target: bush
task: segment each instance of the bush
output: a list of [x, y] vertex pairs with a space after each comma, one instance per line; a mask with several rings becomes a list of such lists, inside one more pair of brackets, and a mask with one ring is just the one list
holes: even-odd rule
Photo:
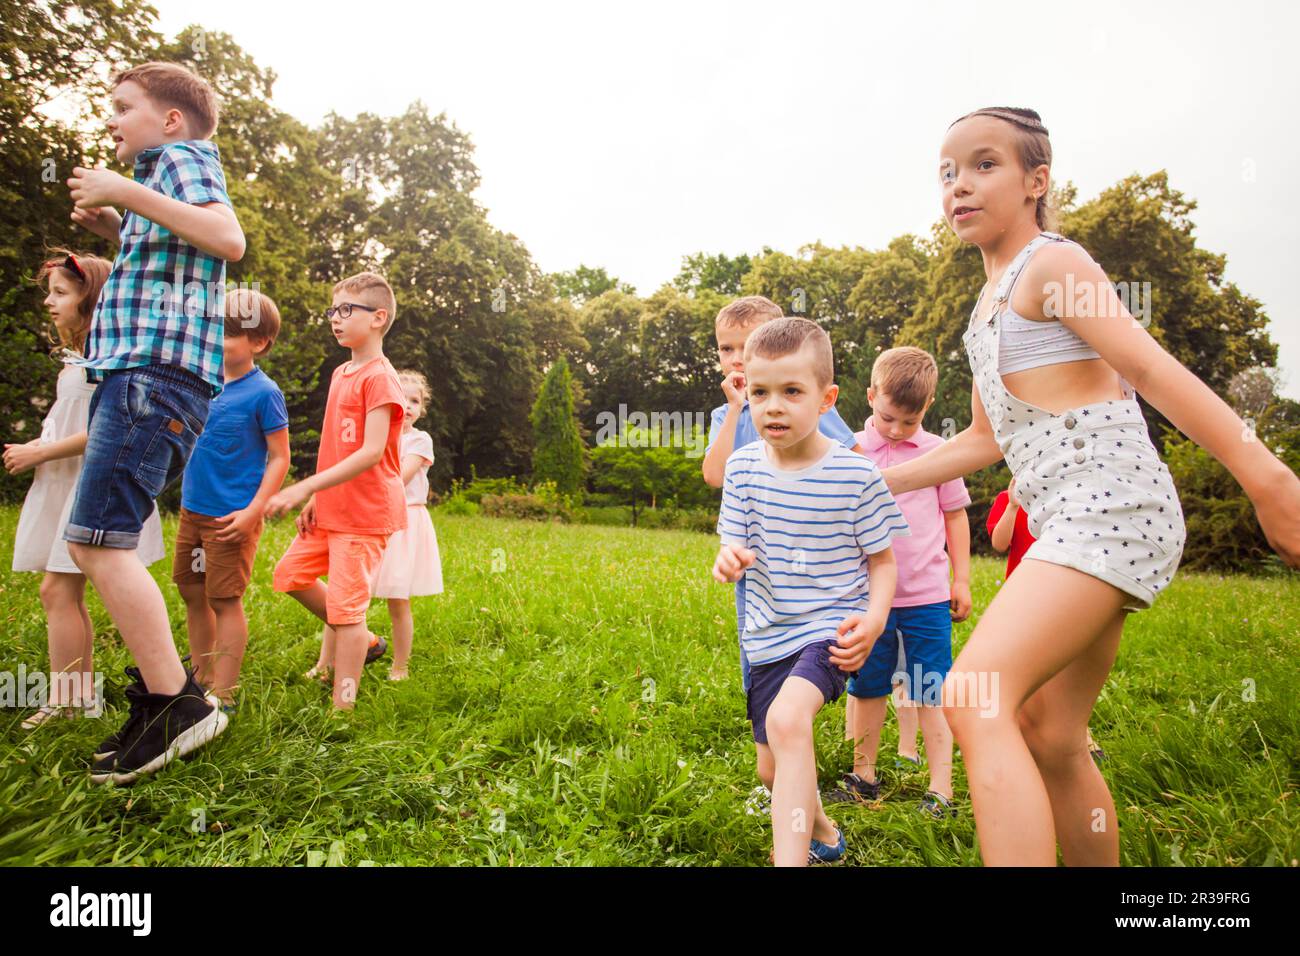
[[485, 494], [480, 501], [481, 512], [484, 516], [532, 520], [555, 521], [567, 523], [572, 521], [573, 514], [566, 497], [558, 496], [549, 500], [541, 495], [529, 493]]

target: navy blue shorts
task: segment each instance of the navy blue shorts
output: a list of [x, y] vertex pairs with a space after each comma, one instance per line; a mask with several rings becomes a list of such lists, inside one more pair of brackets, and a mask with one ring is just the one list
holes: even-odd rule
[[755, 743], [768, 743], [765, 723], [767, 713], [788, 677], [795, 676], [803, 678], [814, 684], [822, 693], [826, 704], [836, 701], [843, 692], [848, 674], [837, 667], [830, 659], [829, 648], [836, 642], [825, 640], [807, 645], [786, 658], [766, 664], [750, 664], [750, 684], [747, 696], [747, 717], [751, 721]]
[[96, 388], [90, 403], [87, 446], [74, 502], [63, 537], [66, 541], [122, 549], [136, 549], [143, 524], [152, 512], [156, 497], [181, 475], [208, 417], [211, 388], [196, 376], [176, 366], [154, 365], [109, 372]]
[[[942, 706], [940, 687], [952, 666], [952, 626], [950, 606], [947, 601], [918, 606], [892, 608], [884, 628], [859, 672], [848, 684], [848, 694], [860, 698], [876, 698], [889, 696], [894, 682], [902, 682], [909, 699], [925, 706]], [[898, 667], [900, 635], [906, 662], [901, 672]]]

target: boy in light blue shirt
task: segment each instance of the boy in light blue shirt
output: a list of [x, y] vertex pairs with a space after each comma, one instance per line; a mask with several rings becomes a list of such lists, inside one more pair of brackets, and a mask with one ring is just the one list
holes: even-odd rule
[[283, 392], [253, 361], [269, 351], [281, 327], [278, 309], [270, 298], [257, 291], [235, 289], [226, 294], [224, 332], [224, 390], [212, 401], [207, 422], [184, 473], [180, 517], [172, 576], [185, 602], [195, 680], [219, 699], [224, 710], [231, 714], [248, 636], [242, 598], [250, 580], [267, 501], [281, 487], [289, 466], [288, 418]]

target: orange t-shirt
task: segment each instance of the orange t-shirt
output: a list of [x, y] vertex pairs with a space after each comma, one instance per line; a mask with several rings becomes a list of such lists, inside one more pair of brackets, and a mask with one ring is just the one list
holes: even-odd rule
[[404, 414], [404, 395], [394, 368], [385, 357], [379, 356], [354, 369], [349, 362], [336, 368], [332, 376], [320, 438], [317, 463], [318, 473], [336, 464], [362, 447], [367, 413], [380, 406], [392, 405], [392, 412], [383, 456], [378, 464], [343, 483], [316, 493], [316, 523], [324, 530], [356, 534], [389, 534], [407, 527], [406, 510], [400, 472], [400, 437]]

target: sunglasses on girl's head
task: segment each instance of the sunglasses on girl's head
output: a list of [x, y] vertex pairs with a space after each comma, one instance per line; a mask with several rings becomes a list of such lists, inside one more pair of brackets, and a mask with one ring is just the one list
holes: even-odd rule
[[52, 260], [46, 265], [52, 267], [61, 267], [71, 272], [83, 283], [87, 280], [86, 274], [83, 269], [72, 254], [68, 254], [63, 261]]
[[336, 307], [330, 307], [325, 312], [326, 319], [332, 319], [336, 314], [345, 319], [350, 317], [353, 309], [361, 309], [368, 312], [375, 312], [379, 311], [379, 307], [372, 307], [357, 303], [343, 303]]

